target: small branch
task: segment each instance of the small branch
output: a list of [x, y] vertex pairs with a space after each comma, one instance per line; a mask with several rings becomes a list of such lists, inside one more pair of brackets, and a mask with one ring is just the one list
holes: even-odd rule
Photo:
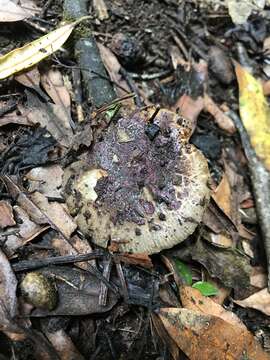
[[241, 138], [242, 143], [246, 156], [248, 160], [248, 164], [251, 177], [252, 184], [258, 218], [264, 243], [265, 251], [267, 260], [268, 280], [268, 289], [270, 292], [270, 173], [259, 160], [251, 146], [249, 138], [247, 133], [239, 117], [233, 111], [229, 111], [228, 114], [234, 122], [237, 128]]
[[61, 265], [74, 263], [78, 262], [91, 260], [93, 259], [102, 258], [104, 255], [104, 253], [100, 251], [92, 251], [94, 252], [77, 255], [58, 256], [41, 259], [24, 260], [14, 264], [12, 266], [14, 272], [18, 272], [32, 270], [44, 267], [51, 265]]

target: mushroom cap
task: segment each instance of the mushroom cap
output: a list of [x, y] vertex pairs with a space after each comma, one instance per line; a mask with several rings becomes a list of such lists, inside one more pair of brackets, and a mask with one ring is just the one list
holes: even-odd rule
[[74, 163], [65, 170], [66, 185], [65, 189], [67, 204], [71, 212], [75, 216], [79, 229], [84, 233], [91, 236], [93, 242], [100, 246], [105, 247], [112, 241], [117, 243], [119, 251], [127, 252], [152, 254], [171, 247], [181, 242], [194, 232], [201, 219], [209, 198], [209, 191], [208, 184], [209, 174], [207, 162], [201, 152], [188, 142], [191, 131], [182, 118], [174, 113], [166, 110], [160, 110], [152, 122], [146, 121], [144, 112], [139, 112], [129, 117], [125, 117], [110, 125], [102, 140], [94, 144], [90, 152], [85, 156], [85, 160]]

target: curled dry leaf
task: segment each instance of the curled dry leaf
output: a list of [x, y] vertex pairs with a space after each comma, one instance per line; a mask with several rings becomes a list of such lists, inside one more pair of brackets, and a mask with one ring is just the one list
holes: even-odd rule
[[243, 307], [248, 308], [252, 308], [260, 311], [269, 316], [270, 316], [270, 296], [269, 292], [267, 288], [266, 288], [259, 291], [245, 299], [240, 301], [241, 300], [236, 301], [236, 299], [234, 302]]
[[270, 170], [270, 111], [269, 106], [263, 92], [263, 88], [261, 82], [256, 80], [249, 72], [240, 65], [236, 63], [235, 66], [236, 73], [239, 86], [239, 100], [241, 120], [250, 138], [251, 144], [256, 154], [262, 161], [266, 169]]
[[0, 228], [2, 228], [2, 229], [6, 227], [15, 225], [16, 223], [14, 219], [12, 208], [10, 204], [6, 201], [2, 200], [0, 202]]
[[20, 21], [27, 18], [31, 16], [31, 14], [20, 6], [16, 4], [13, 1], [9, 0], [0, 0], [0, 22], [11, 22]]
[[159, 316], [164, 326], [171, 337], [183, 352], [188, 356], [190, 360], [229, 360], [227, 359], [237, 360], [246, 358], [260, 360], [269, 360], [270, 356], [263, 351], [259, 343], [257, 343], [252, 334], [238, 326], [233, 325], [216, 316], [206, 315], [186, 309], [172, 308], [161, 308]]
[[218, 304], [210, 298], [202, 295], [199, 290], [191, 287], [185, 286], [180, 287], [180, 294], [181, 300], [183, 307], [193, 311], [208, 315], [214, 315], [235, 326], [239, 326], [240, 329], [247, 330], [246, 326], [245, 326], [237, 316], [237, 315], [230, 311], [225, 310], [222, 306]]

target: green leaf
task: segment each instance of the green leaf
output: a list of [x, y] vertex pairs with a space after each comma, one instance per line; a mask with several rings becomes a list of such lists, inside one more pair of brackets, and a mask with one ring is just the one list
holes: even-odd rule
[[121, 107], [121, 104], [117, 103], [119, 104], [112, 105], [106, 112], [106, 116], [110, 119], [108, 120], [112, 120], [115, 115], [117, 114]]
[[201, 293], [202, 295], [207, 296], [213, 296], [218, 294], [218, 290], [215, 286], [208, 282], [200, 281], [198, 281], [192, 285], [192, 287], [198, 289]]
[[183, 280], [185, 284], [191, 286], [192, 282], [192, 274], [190, 269], [186, 264], [181, 261], [177, 259], [174, 259], [174, 260], [178, 274], [180, 275]]

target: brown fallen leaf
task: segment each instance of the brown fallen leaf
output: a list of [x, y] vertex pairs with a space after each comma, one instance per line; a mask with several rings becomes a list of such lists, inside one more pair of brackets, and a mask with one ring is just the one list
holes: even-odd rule
[[[225, 248], [229, 248], [232, 247], [233, 243], [231, 238], [227, 235], [221, 233], [217, 234], [210, 231], [208, 231], [207, 234], [209, 237], [209, 241], [214, 245]], [[208, 238], [207, 239], [208, 241]]]
[[20, 21], [27, 18], [31, 16], [31, 14], [26, 10], [21, 7], [21, 6], [16, 4], [15, 1], [7, 0], [0, 0], [0, 22], [11, 22]]
[[49, 202], [47, 198], [42, 194], [38, 192], [33, 193], [28, 195], [29, 198], [37, 207], [46, 218], [48, 223], [55, 229], [61, 232], [66, 238], [70, 237], [72, 233], [77, 227], [77, 226], [72, 217], [68, 213], [64, 205], [56, 202]]
[[26, 116], [17, 115], [16, 111], [14, 111], [9, 113], [4, 115], [5, 116], [0, 117], [0, 127], [3, 126], [10, 124], [16, 124], [30, 126], [34, 125], [30, 123]]
[[[120, 73], [121, 66], [117, 58], [110, 49], [99, 43], [98, 42], [98, 46], [102, 60], [107, 70], [111, 80], [115, 83], [119, 85], [120, 87], [116, 87], [117, 96], [120, 98], [123, 96], [127, 95], [127, 93], [131, 91], [127, 83], [122, 77]], [[132, 103], [133, 105], [133, 103], [132, 99], [128, 101]], [[127, 90], [125, 92], [121, 87]]]
[[20, 107], [21, 114], [26, 117], [30, 123], [35, 124], [39, 123], [43, 127], [47, 129], [59, 143], [65, 147], [69, 147], [71, 145], [73, 136], [73, 132], [70, 125], [72, 121], [70, 114], [66, 110], [63, 106], [58, 104], [44, 103], [34, 94], [26, 90], [27, 98], [27, 107]]
[[250, 277], [250, 281], [251, 285], [260, 289], [262, 289], [266, 287], [267, 285], [267, 274], [264, 268], [260, 266], [258, 266], [252, 268], [252, 272]]
[[172, 111], [178, 111], [180, 115], [187, 120], [189, 121], [188, 129], [189, 128], [191, 129], [191, 133], [193, 133], [197, 123], [197, 119], [204, 107], [204, 100], [202, 96], [200, 96], [195, 99], [194, 99], [190, 96], [186, 94], [183, 94], [178, 100], [171, 108]]
[[47, 198], [43, 194], [36, 192], [30, 194], [24, 189], [16, 183], [14, 177], [4, 175], [2, 179], [6, 186], [10, 194], [25, 211], [27, 213], [31, 220], [40, 225], [43, 224], [48, 224], [54, 229], [62, 234], [65, 238], [69, 238], [71, 234], [76, 228], [77, 226], [72, 217], [68, 213], [64, 205], [56, 202], [49, 203]]
[[234, 302], [241, 306], [245, 308], [252, 308], [260, 311], [269, 316], [270, 316], [270, 293], [269, 293], [267, 288], [265, 288], [243, 300], [234, 300]]
[[206, 315], [186, 309], [172, 308], [161, 308], [159, 316], [164, 326], [171, 337], [183, 352], [188, 356], [190, 360], [237, 360], [246, 358], [260, 360], [269, 360], [270, 356], [262, 350], [261, 346], [254, 338], [251, 333], [229, 323], [218, 317], [214, 316]]
[[108, 11], [105, 3], [104, 0], [93, 0], [93, 6], [97, 15], [99, 20], [102, 21], [108, 19], [109, 17]]
[[237, 316], [237, 315], [230, 311], [225, 310], [222, 306], [218, 304], [209, 297], [203, 296], [200, 291], [194, 288], [187, 286], [182, 286], [180, 289], [180, 296], [183, 307], [187, 309], [207, 315], [214, 315], [235, 326], [239, 326], [239, 328], [246, 331], [247, 329], [246, 327]]
[[209, 96], [210, 95], [205, 94], [204, 97], [204, 104], [205, 110], [211, 114], [214, 118], [218, 126], [225, 131], [230, 134], [235, 134], [236, 130], [234, 123], [229, 116], [227, 116]]
[[42, 74], [41, 79], [41, 83], [43, 87], [51, 98], [55, 104], [60, 105], [64, 108], [66, 109], [66, 111], [70, 112], [71, 102], [70, 95], [68, 90], [64, 84], [63, 76], [62, 75], [60, 71], [56, 69], [51, 69], [47, 72]]
[[0, 249], [0, 330], [4, 332], [8, 337], [16, 341], [24, 340], [25, 335], [21, 329], [16, 324], [13, 319], [15, 318], [17, 310], [17, 299], [16, 295], [17, 285], [17, 280], [8, 260], [5, 254]]
[[[67, 241], [65, 239], [57, 237], [52, 240], [52, 245], [62, 256], [79, 254], [90, 253], [93, 251], [89, 243], [85, 238], [82, 239], [75, 235]], [[79, 262], [74, 265], [84, 270], [86, 270], [89, 268], [88, 264], [95, 266], [96, 264], [95, 260], [88, 260], [90, 261]]]
[[127, 264], [129, 264], [138, 265], [149, 269], [153, 268], [153, 264], [150, 257], [145, 253], [132, 254], [128, 253], [121, 253], [123, 254], [116, 255], [117, 259]]
[[1, 200], [0, 203], [0, 228], [2, 228], [2, 229], [6, 227], [16, 225], [13, 214], [12, 207], [7, 201]]
[[170, 354], [171, 354], [174, 360], [178, 360], [179, 358], [179, 349], [176, 343], [169, 335], [163, 325], [158, 315], [157, 315], [153, 313], [151, 315], [151, 320], [156, 331], [161, 340], [168, 346]]
[[6, 240], [3, 248], [8, 256], [11, 257], [16, 251], [16, 250], [32, 240], [48, 228], [48, 226], [44, 226], [42, 227], [30, 220], [28, 215], [20, 206], [14, 205], [14, 211], [19, 222], [15, 232], [6, 236]]
[[46, 336], [52, 344], [58, 354], [60, 359], [67, 360], [83, 360], [85, 359], [79, 352], [76, 348], [70, 337], [69, 337], [63, 329], [59, 329], [61, 330], [53, 331], [48, 331], [43, 330]]
[[231, 188], [228, 177], [225, 172], [224, 174], [221, 181], [218, 186], [212, 194], [212, 197], [218, 205], [224, 212], [225, 214], [231, 218], [232, 207], [231, 200], [231, 196], [232, 196], [231, 192]]
[[37, 167], [29, 171], [25, 176], [29, 183], [28, 192], [32, 192], [36, 190], [40, 192], [44, 195], [53, 198], [53, 197], [57, 198], [61, 198], [61, 188], [63, 172], [62, 168], [58, 165], [53, 165], [45, 167]]
[[37, 66], [34, 67], [29, 69], [28, 71], [15, 75], [15, 80], [26, 87], [27, 87], [36, 91], [41, 97], [42, 98], [47, 101], [49, 99], [47, 95], [41, 90], [40, 85], [40, 81], [41, 79], [39, 71], [37, 67]]
[[37, 2], [34, 0], [21, 0], [19, 1], [22, 8], [27, 10], [31, 15], [32, 16], [38, 16], [41, 10], [41, 8], [37, 6]]

